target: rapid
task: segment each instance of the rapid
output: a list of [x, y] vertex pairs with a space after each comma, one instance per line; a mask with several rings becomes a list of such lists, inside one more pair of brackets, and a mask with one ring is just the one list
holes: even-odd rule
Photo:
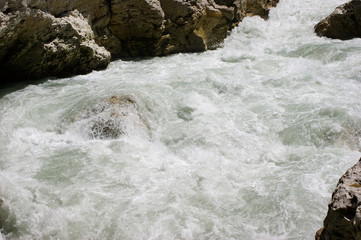
[[[327, 213], [327, 204], [340, 176], [360, 158], [361, 144], [361, 39], [343, 41], [317, 37], [313, 31], [314, 25], [345, 1], [337, 0], [311, 0], [301, 1], [281, 0], [277, 7], [271, 10], [269, 20], [265, 21], [258, 17], [244, 19], [217, 50], [202, 53], [180, 54], [162, 57], [113, 61], [106, 70], [69, 78], [51, 79], [16, 90], [1, 89], [0, 110], [0, 219], [3, 225], [0, 239], [205, 239], [278, 240], [313, 239]], [[124, 103], [120, 103], [122, 119], [115, 124], [118, 132], [110, 137], [99, 134], [93, 124], [105, 124], [114, 114], [101, 112], [106, 104], [105, 99], [129, 99]]]

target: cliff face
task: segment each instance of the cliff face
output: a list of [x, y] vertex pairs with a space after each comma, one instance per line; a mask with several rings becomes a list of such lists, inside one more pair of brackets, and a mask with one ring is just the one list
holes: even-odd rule
[[0, 9], [0, 66], [1, 78], [39, 78], [47, 76], [61, 76], [80, 73], [86, 73], [93, 69], [105, 68], [108, 64], [110, 60], [110, 53], [104, 48], [96, 44], [95, 40], [95, 36], [86, 18], [76, 10], [71, 10], [56, 17], [48, 12], [34, 8], [30, 8], [25, 1], [7, 1], [1, 2]]
[[259, 15], [264, 18], [268, 18], [268, 12], [271, 7], [275, 6], [278, 0], [155, 0], [95, 0], [91, 1], [79, 0], [2, 0], [0, 4], [0, 73], [7, 78], [39, 78], [49, 76], [64, 76], [72, 74], [85, 73], [95, 69], [105, 68], [112, 58], [144, 56], [158, 56], [181, 52], [197, 52], [217, 48], [233, 27], [246, 16]]
[[361, 37], [361, 0], [353, 0], [338, 7], [337, 7], [333, 13], [324, 19], [315, 26], [315, 31], [318, 36], [322, 36], [339, 39], [345, 40], [358, 37]]
[[361, 158], [356, 165], [350, 168], [340, 179], [332, 195], [331, 201], [329, 202], [327, 215], [324, 221], [324, 227], [319, 230], [316, 235], [316, 240], [361, 240], [361, 173]]

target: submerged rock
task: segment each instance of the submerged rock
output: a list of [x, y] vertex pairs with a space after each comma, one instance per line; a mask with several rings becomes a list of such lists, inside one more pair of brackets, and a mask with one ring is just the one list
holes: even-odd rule
[[125, 134], [134, 135], [149, 130], [148, 126], [139, 113], [135, 101], [126, 96], [120, 97], [113, 96], [113, 97], [102, 101], [87, 109], [74, 119], [75, 128], [79, 130], [86, 135], [92, 138], [99, 139], [115, 139]]
[[8, 217], [8, 212], [6, 211], [4, 211], [3, 201], [0, 197], [0, 229], [3, 229], [5, 224], [5, 222]]
[[3, 199], [0, 198], [0, 231], [1, 229], [0, 235], [0, 239], [2, 239], [2, 234], [4, 234], [11, 233], [16, 234], [17, 230], [15, 226], [16, 226], [16, 222], [14, 216], [11, 216], [10, 213], [9, 207], [5, 204]]
[[347, 171], [340, 179], [332, 195], [331, 201], [329, 202], [327, 215], [324, 221], [324, 226], [316, 234], [315, 240], [361, 240], [361, 166], [361, 158], [354, 166], [347, 170]]
[[318, 23], [315, 27], [315, 31], [318, 36], [322, 36], [339, 39], [345, 40], [358, 37], [361, 37], [361, 0], [353, 0], [336, 8], [333, 13]]

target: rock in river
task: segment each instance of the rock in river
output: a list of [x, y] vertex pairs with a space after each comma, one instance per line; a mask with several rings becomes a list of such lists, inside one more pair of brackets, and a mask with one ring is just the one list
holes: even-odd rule
[[115, 139], [120, 137], [123, 135], [128, 135], [147, 134], [149, 129], [148, 125], [139, 113], [137, 105], [135, 101], [131, 97], [125, 96], [118, 97], [117, 95], [101, 101], [94, 105], [89, 107], [80, 113], [73, 121], [72, 127], [83, 134], [91, 138], [100, 139]]
[[353, 0], [346, 3], [336, 8], [333, 13], [324, 19], [315, 26], [315, 32], [320, 36], [345, 40], [358, 37], [361, 37], [361, 0]]
[[331, 201], [329, 202], [327, 215], [324, 221], [324, 226], [316, 233], [316, 240], [361, 240], [361, 158], [354, 166], [347, 170], [345, 174], [340, 179], [332, 195]]

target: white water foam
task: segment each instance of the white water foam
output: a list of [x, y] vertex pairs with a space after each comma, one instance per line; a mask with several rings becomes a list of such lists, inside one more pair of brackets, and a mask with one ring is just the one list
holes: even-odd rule
[[[178, 54], [162, 58], [113, 62], [107, 70], [66, 79], [51, 80], [10, 93], [0, 99], [0, 197], [8, 209], [9, 217], [1, 220], [3, 225], [2, 234], [7, 240], [16, 239], [312, 239], [327, 212], [327, 203], [338, 178], [360, 158], [361, 103], [359, 99], [361, 84], [360, 60], [361, 46], [359, 39], [344, 41], [315, 37], [313, 26], [344, 1], [307, 1], [299, 2], [283, 0], [271, 11], [269, 22], [256, 17], [245, 19], [226, 40], [223, 49], [198, 54]], [[78, 129], [90, 129], [80, 121], [74, 121], [88, 109], [113, 96], [128, 96], [135, 102], [138, 115], [131, 115], [147, 123], [132, 125], [132, 117], [123, 119], [130, 130], [114, 139], [93, 138]]]

